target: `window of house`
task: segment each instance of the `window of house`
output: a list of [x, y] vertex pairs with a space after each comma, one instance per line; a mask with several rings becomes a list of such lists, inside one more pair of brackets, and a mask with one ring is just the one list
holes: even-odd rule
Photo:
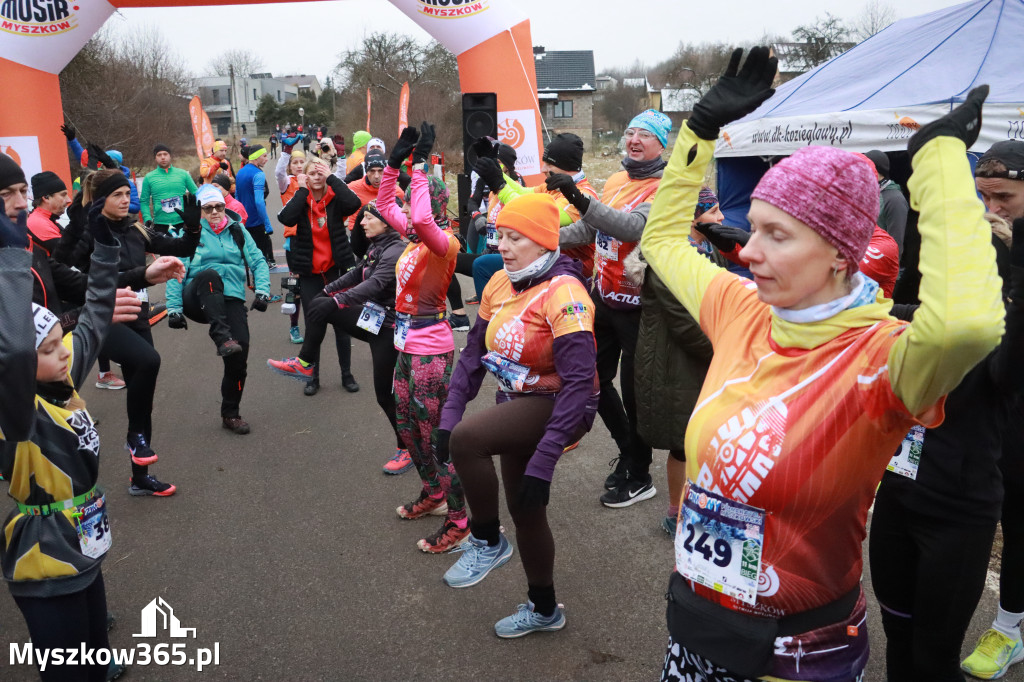
[[277, 101], [280, 102], [282, 101], [281, 96], [281, 92], [279, 89], [277, 92]]
[[254, 100], [258, 100], [259, 99], [258, 97], [257, 90], [255, 87], [253, 90], [253, 98]]
[[213, 89], [212, 93], [213, 105], [220, 105], [220, 91], [217, 89]]
[[553, 118], [573, 118], [573, 100], [559, 100], [554, 104], [553, 111]]

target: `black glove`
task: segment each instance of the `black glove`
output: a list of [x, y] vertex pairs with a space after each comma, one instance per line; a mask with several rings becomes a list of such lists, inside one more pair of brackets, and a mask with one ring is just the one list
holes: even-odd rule
[[187, 191], [183, 197], [183, 208], [174, 210], [183, 222], [185, 231], [191, 234], [199, 234], [202, 228], [201, 223], [201, 210], [197, 197]]
[[4, 199], [0, 198], [0, 248], [27, 248], [29, 244], [27, 221], [27, 212], [23, 210], [19, 214], [17, 218], [17, 222], [11, 221], [6, 214]]
[[496, 159], [488, 157], [483, 157], [478, 159], [473, 169], [491, 190], [496, 193], [500, 191], [506, 184], [500, 167]]
[[737, 245], [743, 248], [749, 240], [750, 233], [740, 228], [727, 226], [715, 223], [695, 223], [694, 228], [703, 235], [722, 253], [730, 253], [735, 250]]
[[168, 327], [172, 329], [187, 329], [187, 320], [183, 313], [178, 313], [176, 312], [167, 314]]
[[422, 163], [429, 160], [436, 136], [435, 130], [435, 126], [424, 121], [421, 125], [420, 130], [420, 136], [413, 152], [413, 164]]
[[968, 149], [978, 140], [982, 123], [982, 106], [989, 92], [989, 85], [982, 85], [971, 90], [966, 97], [965, 102], [940, 118], [922, 127], [910, 138], [907, 148], [911, 158], [929, 141], [936, 137], [943, 136], [955, 137], [965, 142]]
[[250, 310], [255, 310], [260, 312], [264, 312], [268, 309], [269, 297], [263, 294], [257, 293], [255, 296], [252, 304]]
[[413, 151], [419, 137], [419, 133], [414, 127], [405, 127], [399, 138], [396, 142], [389, 157], [388, 164], [391, 168], [398, 170]]
[[520, 504], [524, 510], [548, 505], [550, 493], [551, 482], [528, 475], [524, 475], [519, 490], [519, 500]]
[[486, 236], [487, 228], [487, 221], [486, 216], [482, 214], [479, 214], [471, 218], [470, 224], [479, 236]]
[[113, 237], [108, 219], [102, 213], [107, 197], [101, 197], [96, 199], [90, 204], [88, 214], [88, 223], [90, 233], [96, 242], [107, 245], [114, 245], [117, 243]]
[[769, 55], [769, 47], [758, 46], [751, 49], [741, 71], [739, 67], [743, 51], [740, 47], [733, 52], [727, 69], [717, 82], [700, 100], [694, 107], [687, 126], [699, 137], [706, 140], [716, 140], [721, 127], [752, 112], [775, 92], [771, 86], [777, 71], [778, 59]]
[[498, 149], [496, 144], [486, 137], [480, 137], [472, 144], [471, 148], [478, 158], [487, 158], [498, 159]]
[[228, 170], [229, 166], [226, 161], [222, 161], [219, 163], [219, 167], [223, 170]]
[[314, 323], [318, 324], [326, 322], [327, 318], [339, 309], [337, 302], [332, 296], [325, 296], [313, 299], [306, 307], [306, 319], [308, 323]]
[[66, 138], [68, 142], [75, 140], [77, 135], [77, 132], [74, 126], [64, 124], [59, 128]]
[[436, 456], [438, 462], [444, 464], [450, 461], [450, 440], [451, 432], [440, 428], [437, 433]]
[[326, 287], [324, 289], [319, 291], [313, 296], [313, 300], [316, 300], [320, 298], [329, 297], [333, 295], [333, 293], [328, 291]]
[[104, 151], [100, 147], [94, 143], [89, 143], [89, 155], [105, 168], [110, 169], [119, 169], [118, 164]]
[[565, 198], [578, 210], [581, 215], [585, 214], [590, 204], [590, 199], [580, 191], [570, 175], [559, 173], [553, 173], [546, 180], [546, 186], [549, 191], [556, 190], [560, 191]]

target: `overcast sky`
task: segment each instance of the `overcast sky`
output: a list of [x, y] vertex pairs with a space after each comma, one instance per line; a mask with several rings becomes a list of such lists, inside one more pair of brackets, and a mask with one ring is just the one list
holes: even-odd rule
[[[638, 59], [652, 65], [670, 56], [680, 42], [752, 41], [765, 34], [788, 34], [799, 25], [809, 23], [828, 12], [848, 20], [860, 15], [865, 0], [561, 0], [514, 0], [531, 19], [533, 42], [550, 50], [593, 50], [598, 73], [617, 66], [628, 66]], [[126, 9], [112, 16], [107, 23], [130, 30], [156, 25], [196, 74], [204, 74], [211, 57], [228, 48], [254, 48], [262, 56], [267, 70], [277, 75], [292, 73], [316, 74], [322, 80], [336, 66], [338, 53], [356, 46], [363, 35], [380, 31], [399, 32], [427, 40], [429, 35], [386, 0], [338, 0], [313, 2], [213, 7]], [[959, 4], [962, 0], [902, 0], [892, 3], [900, 19]]]

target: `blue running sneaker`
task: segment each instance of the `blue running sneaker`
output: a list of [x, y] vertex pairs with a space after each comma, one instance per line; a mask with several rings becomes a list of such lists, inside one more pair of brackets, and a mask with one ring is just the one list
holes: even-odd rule
[[463, 588], [472, 586], [483, 580], [491, 570], [501, 566], [509, 560], [513, 553], [513, 548], [502, 533], [499, 537], [499, 543], [492, 547], [487, 545], [486, 541], [480, 540], [470, 534], [465, 542], [462, 555], [458, 560], [443, 576], [443, 581], [452, 588]]
[[496, 635], [501, 638], [518, 638], [534, 632], [556, 631], [565, 627], [566, 621], [562, 604], [557, 605], [554, 613], [550, 616], [544, 616], [535, 612], [533, 603], [529, 601], [525, 604], [519, 604], [516, 613], [497, 622], [494, 627]]
[[677, 531], [677, 524], [678, 518], [675, 516], [665, 516], [662, 521], [661, 526], [664, 531], [670, 536], [674, 538]]

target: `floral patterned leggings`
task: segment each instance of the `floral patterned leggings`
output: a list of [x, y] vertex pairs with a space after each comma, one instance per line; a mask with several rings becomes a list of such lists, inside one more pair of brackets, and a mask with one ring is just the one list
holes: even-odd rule
[[451, 462], [439, 462], [436, 456], [437, 434], [442, 409], [446, 401], [453, 364], [454, 351], [436, 355], [416, 355], [400, 352], [396, 363], [393, 386], [396, 404], [398, 433], [409, 453], [427, 492], [436, 497], [440, 491], [447, 496], [448, 518], [458, 520], [466, 517], [465, 502], [462, 486]]

